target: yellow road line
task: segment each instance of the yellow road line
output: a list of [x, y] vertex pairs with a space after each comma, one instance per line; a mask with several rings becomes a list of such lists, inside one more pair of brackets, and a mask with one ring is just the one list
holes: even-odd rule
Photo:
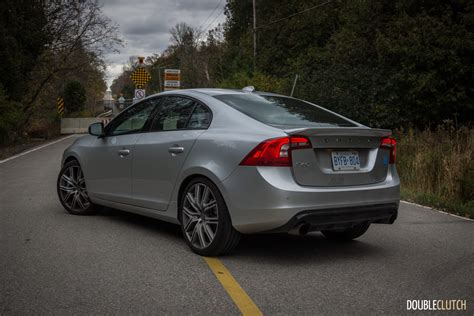
[[219, 259], [215, 258], [207, 257], [203, 257], [217, 278], [228, 294], [237, 306], [243, 315], [263, 315], [260, 310], [239, 284], [234, 278], [228, 270], [222, 263]]

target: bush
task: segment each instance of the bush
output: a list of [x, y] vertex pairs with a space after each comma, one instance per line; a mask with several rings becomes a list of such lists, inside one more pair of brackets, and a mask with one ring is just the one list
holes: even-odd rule
[[279, 93], [283, 93], [284, 81], [264, 74], [257, 71], [252, 77], [245, 72], [240, 71], [232, 75], [232, 77], [219, 83], [218, 88], [241, 89], [247, 86], [254, 86], [256, 90], [270, 92]]
[[85, 89], [80, 82], [76, 81], [71, 81], [66, 84], [64, 91], [64, 97], [65, 109], [67, 113], [72, 113], [82, 111], [84, 107], [86, 99], [86, 93]]
[[474, 218], [474, 204], [473, 200], [474, 184], [474, 166], [472, 162], [474, 153], [474, 129], [465, 127], [456, 130], [450, 122], [445, 125], [441, 126], [435, 131], [426, 130], [419, 132], [410, 129], [405, 133], [398, 133], [398, 149], [397, 166], [401, 180], [403, 198], [453, 211], [462, 215], [467, 215]]
[[21, 104], [17, 102], [9, 100], [4, 91], [2, 86], [0, 85], [0, 144], [4, 144], [4, 143], [13, 141], [19, 136], [15, 133], [18, 133], [18, 126], [22, 121], [23, 117], [23, 113], [21, 108]]

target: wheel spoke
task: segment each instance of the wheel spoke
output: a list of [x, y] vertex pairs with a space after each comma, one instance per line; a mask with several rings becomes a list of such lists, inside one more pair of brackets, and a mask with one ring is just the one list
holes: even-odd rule
[[189, 191], [186, 195], [186, 199], [194, 210], [196, 212], [200, 214], [201, 213], [199, 207], [194, 198], [190, 192]]
[[209, 241], [212, 242], [214, 238], [215, 234], [212, 230], [211, 227], [207, 224], [209, 223], [204, 222], [203, 226], [205, 234], [207, 235]]
[[69, 176], [72, 181], [75, 182], [76, 178], [74, 171], [74, 168], [73, 167], [69, 167], [68, 169], [69, 173]]
[[63, 174], [61, 178], [68, 184], [74, 187], [76, 186], [73, 180], [64, 174]]
[[217, 217], [213, 218], [211, 218], [207, 217], [206, 219], [205, 217], [205, 222], [209, 225], [213, 225], [217, 226], [218, 225], [218, 221]]
[[194, 225], [191, 237], [190, 238], [191, 243], [195, 244], [194, 243], [194, 239], [196, 238], [198, 225], [196, 222], [196, 225]]
[[188, 208], [184, 206], [183, 207], [183, 213], [187, 215], [189, 217], [195, 217], [200, 215], [200, 213], [196, 212], [194, 212]]
[[75, 192], [74, 190], [69, 190], [71, 191], [67, 191], [66, 195], [63, 199], [63, 200], [66, 204], [67, 202], [71, 196], [74, 196]]
[[206, 212], [216, 207], [217, 205], [216, 201], [214, 200], [211, 201], [205, 205], [203, 207], [203, 211]]
[[86, 191], [81, 191], [80, 194], [85, 201], [88, 202], [89, 200], [89, 199], [88, 195]]
[[77, 201], [77, 197], [78, 195], [76, 191], [73, 196], [72, 202], [71, 204], [71, 208], [74, 209]]
[[209, 187], [205, 186], [200, 205], [203, 210], [204, 208], [204, 206], [209, 197], [209, 193], [210, 193]]
[[85, 207], [82, 201], [81, 200], [81, 193], [77, 193], [77, 195], [76, 200], [79, 205], [79, 206], [81, 209], [85, 209]]
[[190, 230], [191, 226], [193, 223], [197, 223], [198, 219], [195, 217], [190, 217], [184, 228], [184, 231], [187, 232]]
[[199, 207], [201, 203], [201, 186], [200, 184], [196, 184], [195, 187], [195, 195], [194, 200], [197, 206]]
[[60, 185], [59, 188], [60, 190], [65, 191], [73, 191], [76, 189], [73, 187], [68, 186]]
[[205, 242], [202, 230], [202, 223], [201, 223], [196, 226], [198, 226], [197, 230], [198, 238], [199, 238], [199, 242], [202, 248], [206, 247], [206, 242]]

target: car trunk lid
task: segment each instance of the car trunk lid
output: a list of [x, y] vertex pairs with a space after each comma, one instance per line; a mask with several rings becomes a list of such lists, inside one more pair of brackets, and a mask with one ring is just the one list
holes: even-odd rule
[[381, 139], [391, 135], [391, 130], [373, 129], [366, 127], [343, 127], [319, 128], [297, 128], [283, 129], [287, 134], [293, 136], [307, 136], [311, 143], [311, 148], [292, 150], [292, 165], [294, 178], [299, 185], [324, 187], [337, 186], [366, 185], [384, 181], [387, 175], [388, 169], [390, 149], [381, 147]]

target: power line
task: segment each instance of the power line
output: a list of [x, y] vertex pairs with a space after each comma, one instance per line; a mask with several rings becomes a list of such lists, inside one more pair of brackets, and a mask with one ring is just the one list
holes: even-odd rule
[[220, 6], [223, 0], [220, 0], [217, 5], [205, 20], [199, 27], [200, 30], [204, 24], [205, 25], [208, 22], [211, 17]]
[[307, 12], [315, 9], [327, 4], [331, 2], [331, 0], [328, 1], [323, 3], [322, 3], [304, 10], [290, 15], [286, 17], [272, 21], [266, 24], [258, 26], [257, 29], [266, 27], [268, 26], [282, 21], [293, 17]]
[[205, 29], [204, 28], [203, 34], [204, 36], [204, 34], [208, 29], [217, 19], [218, 18], [223, 14], [225, 10], [225, 5], [224, 7], [218, 15], [216, 15], [214, 19], [209, 23]]

